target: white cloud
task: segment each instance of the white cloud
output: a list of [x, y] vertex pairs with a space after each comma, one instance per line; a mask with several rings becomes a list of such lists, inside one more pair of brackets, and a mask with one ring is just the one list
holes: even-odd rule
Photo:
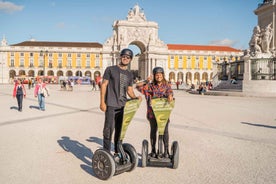
[[209, 45], [214, 45], [229, 46], [233, 46], [238, 42], [225, 38], [227, 39], [219, 40], [214, 40], [209, 42]]
[[24, 6], [17, 5], [11, 2], [5, 1], [0, 0], [0, 12], [2, 11], [8, 13], [12, 13], [17, 11], [21, 11], [24, 7]]
[[64, 29], [65, 27], [65, 23], [63, 22], [59, 22], [61, 23], [57, 23], [56, 26], [58, 29]]

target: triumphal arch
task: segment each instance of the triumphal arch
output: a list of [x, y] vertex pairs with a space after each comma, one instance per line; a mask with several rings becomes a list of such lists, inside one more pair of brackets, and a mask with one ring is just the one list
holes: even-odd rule
[[126, 20], [120, 20], [114, 21], [113, 26], [113, 34], [103, 45], [103, 56], [104, 60], [103, 63], [107, 66], [102, 66], [104, 67], [112, 65], [117, 64], [119, 60], [119, 54], [121, 49], [126, 48], [130, 45], [136, 45], [140, 50], [141, 54], [137, 57], [138, 61], [138, 76], [145, 79], [151, 72], [155, 66], [162, 66], [166, 71], [167, 66], [168, 48], [164, 42], [159, 39], [158, 34], [158, 30], [159, 28], [157, 22], [147, 21], [146, 17], [142, 9], [136, 4], [132, 9], [129, 10]]

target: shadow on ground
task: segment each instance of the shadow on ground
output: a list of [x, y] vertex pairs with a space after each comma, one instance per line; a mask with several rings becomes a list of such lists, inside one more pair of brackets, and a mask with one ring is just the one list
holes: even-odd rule
[[92, 151], [83, 144], [78, 141], [70, 139], [70, 137], [66, 136], [62, 136], [60, 140], [57, 140], [58, 143], [65, 151], [70, 152], [77, 158], [83, 162], [85, 164], [81, 164], [80, 167], [86, 172], [92, 176], [96, 177], [95, 176], [95, 175], [92, 168], [92, 159], [93, 155]]
[[245, 122], [241, 122], [241, 124], [244, 124], [254, 126], [266, 128], [269, 128], [276, 129], [276, 126], [265, 125], [263, 124], [251, 123]]

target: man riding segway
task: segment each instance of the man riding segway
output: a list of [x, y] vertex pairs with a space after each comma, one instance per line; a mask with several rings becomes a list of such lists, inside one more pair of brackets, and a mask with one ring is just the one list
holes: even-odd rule
[[[95, 173], [100, 179], [107, 179], [111, 177], [114, 173], [114, 169], [110, 169], [107, 166], [115, 167], [114, 158], [119, 157], [120, 164], [121, 166], [115, 169], [120, 173], [130, 168], [122, 167], [126, 163], [126, 155], [124, 152], [124, 148], [128, 152], [130, 157], [136, 157], [137, 155], [135, 149], [131, 146], [126, 146], [122, 145], [121, 130], [125, 128], [123, 126], [123, 122], [125, 107], [127, 100], [127, 94], [132, 99], [138, 99], [138, 101], [141, 101], [141, 96], [137, 97], [134, 93], [132, 85], [133, 85], [133, 76], [131, 72], [127, 70], [129, 64], [133, 57], [133, 53], [130, 49], [126, 48], [120, 52], [120, 63], [117, 65], [107, 67], [104, 73], [102, 82], [100, 90], [100, 108], [105, 114], [105, 119], [103, 131], [103, 149], [95, 152], [95, 153], [92, 159], [92, 162]], [[114, 129], [115, 129], [114, 142], [114, 157], [111, 153], [111, 141]], [[135, 158], [130, 158], [136, 165]], [[109, 163], [105, 163], [105, 160], [109, 160]], [[133, 165], [132, 167], [130, 169], [133, 169]], [[137, 109], [138, 107], [133, 109]]]

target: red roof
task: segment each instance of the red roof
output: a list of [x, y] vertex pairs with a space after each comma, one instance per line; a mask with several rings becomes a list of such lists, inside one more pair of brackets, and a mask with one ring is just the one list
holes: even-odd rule
[[201, 51], [199, 50], [210, 51], [219, 51], [236, 52], [242, 52], [241, 50], [235, 49], [231, 47], [227, 46], [217, 46], [201, 45], [190, 45], [174, 44], [167, 44], [169, 50], [197, 50]]
[[12, 46], [34, 46], [57, 47], [85, 47], [98, 48], [102, 48], [102, 44], [95, 42], [59, 42], [41, 41], [25, 41], [20, 43], [11, 45]]

